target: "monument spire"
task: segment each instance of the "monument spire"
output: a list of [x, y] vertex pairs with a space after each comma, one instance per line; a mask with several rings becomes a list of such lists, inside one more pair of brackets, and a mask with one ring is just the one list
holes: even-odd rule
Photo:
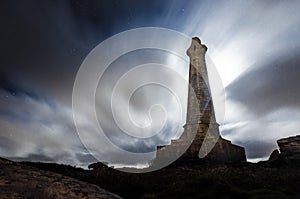
[[174, 164], [194, 164], [203, 161], [207, 161], [211, 163], [240, 162], [246, 161], [244, 148], [233, 144], [229, 141], [222, 138], [219, 132], [219, 126], [216, 121], [210, 89], [208, 74], [205, 59], [205, 55], [207, 51], [207, 47], [203, 44], [202, 45], [200, 38], [194, 37], [189, 48], [188, 47], [187, 54], [190, 58], [189, 73], [189, 79], [188, 98], [186, 124], [184, 126], [184, 131], [180, 138], [175, 140], [171, 140], [171, 144], [166, 146], [161, 146], [157, 148], [156, 160], [159, 159], [166, 159], [173, 155], [178, 153], [183, 146], [190, 145], [186, 151], [183, 154]]

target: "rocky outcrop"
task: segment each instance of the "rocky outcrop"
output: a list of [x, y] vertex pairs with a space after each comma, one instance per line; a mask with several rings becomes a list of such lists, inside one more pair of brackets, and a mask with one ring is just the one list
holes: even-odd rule
[[268, 161], [268, 163], [274, 166], [292, 166], [299, 167], [300, 165], [300, 135], [295, 136], [281, 139], [277, 141], [277, 143], [279, 147], [280, 152], [280, 154], [278, 150], [274, 150], [271, 155]]
[[103, 198], [107, 199], [120, 198], [120, 197], [94, 185], [79, 181], [69, 177], [64, 176], [50, 172], [44, 171], [28, 166], [24, 165], [4, 159], [0, 158], [0, 199], [11, 198], [23, 198], [64, 199], [66, 198], [73, 199]]
[[277, 141], [277, 143], [280, 149], [281, 155], [282, 156], [287, 156], [285, 157], [299, 155], [300, 151], [300, 135], [297, 135], [297, 136], [281, 139]]
[[271, 154], [269, 158], [269, 161], [275, 161], [279, 158], [280, 154], [278, 150], [276, 150], [278, 149], [274, 150]]

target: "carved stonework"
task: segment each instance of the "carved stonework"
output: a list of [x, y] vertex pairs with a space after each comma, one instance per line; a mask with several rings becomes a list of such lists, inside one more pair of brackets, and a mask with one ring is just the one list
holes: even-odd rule
[[[211, 96], [207, 70], [205, 60], [205, 56], [207, 49], [206, 45], [201, 44], [200, 38], [193, 38], [191, 45], [187, 51], [187, 55], [190, 57], [189, 80], [188, 100], [186, 124], [184, 127], [184, 131], [180, 138], [176, 140], [172, 140], [170, 145], [164, 146], [158, 146], [157, 151], [156, 159], [166, 159], [179, 152], [181, 148], [189, 142], [191, 136], [195, 136], [190, 146], [186, 151], [174, 164], [193, 164], [200, 161], [199, 154], [200, 147], [202, 146], [204, 139], [213, 141], [217, 139], [219, 140], [212, 145], [214, 145], [213, 149], [208, 147], [207, 150], [208, 155], [202, 160], [219, 163], [236, 162], [242, 162], [246, 160], [244, 148], [231, 144], [231, 142], [220, 137], [219, 130], [219, 126], [216, 122], [212, 99]], [[206, 145], [203, 145], [205, 150]]]

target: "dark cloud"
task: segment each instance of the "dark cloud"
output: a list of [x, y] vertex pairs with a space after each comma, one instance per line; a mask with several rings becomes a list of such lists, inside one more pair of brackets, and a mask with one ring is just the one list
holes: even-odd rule
[[29, 88], [28, 85], [22, 85], [18, 82], [15, 79], [14, 83], [7, 74], [1, 74], [0, 77], [0, 90], [4, 90], [2, 91], [7, 92], [8, 95], [15, 97], [27, 97], [33, 100], [38, 101], [42, 101], [46, 103], [54, 108], [55, 104], [53, 103], [47, 98], [45, 93], [42, 93], [44, 92], [40, 90], [38, 91], [39, 93], [34, 89], [33, 88]]
[[53, 162], [58, 160], [60, 158], [58, 157], [49, 157], [43, 154], [28, 154], [27, 156], [23, 157], [7, 157], [9, 158], [16, 161], [27, 161], [29, 160], [35, 162]]
[[299, 49], [290, 50], [290, 51], [272, 55], [257, 63], [241, 75], [226, 88], [228, 94], [228, 98], [243, 104], [247, 107], [249, 112], [253, 114], [257, 117], [262, 117], [269, 114], [271, 112], [283, 108], [300, 109], [300, 88], [299, 90], [300, 81], [299, 77], [300, 71], [300, 51], [294, 51]]
[[13, 158], [13, 157], [25, 160], [33, 160], [37, 161], [41, 157], [40, 161], [46, 160], [49, 161], [66, 161], [72, 164], [79, 164], [75, 157], [72, 162], [70, 159], [74, 156], [74, 151], [82, 146], [80, 141], [77, 136], [75, 127], [72, 118], [72, 114], [70, 109], [59, 103], [51, 98], [37, 92], [24, 85], [20, 85], [16, 82], [12, 83], [2, 78], [0, 88], [0, 100], [1, 104], [0, 109], [0, 124], [1, 128], [0, 135], [1, 139], [0, 148], [1, 155], [6, 157]]
[[12, 154], [16, 152], [17, 152], [18, 145], [22, 144], [10, 138], [8, 138], [5, 136], [0, 136], [1, 140], [0, 138], [0, 150], [2, 154], [8, 153], [12, 153]]

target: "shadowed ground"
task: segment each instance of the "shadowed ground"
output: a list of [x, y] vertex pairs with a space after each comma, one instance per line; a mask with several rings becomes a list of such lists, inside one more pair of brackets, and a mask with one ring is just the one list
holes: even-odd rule
[[69, 177], [54, 173], [41, 170], [28, 166], [13, 162], [0, 158], [0, 199], [9, 198], [37, 198], [50, 199], [79, 198], [103, 198], [107, 199], [120, 198], [118, 196], [98, 187]]
[[256, 164], [247, 163], [240, 165], [233, 165], [213, 166], [205, 165], [194, 167], [168, 167], [158, 171], [141, 174], [134, 174], [121, 172], [110, 168], [101, 167], [97, 169], [89, 171], [63, 165], [39, 163], [26, 163], [42, 169], [49, 170], [98, 185], [125, 198], [190, 198], [283, 198], [300, 198], [300, 174], [299, 167], [290, 168], [286, 167], [279, 168], [275, 167], [270, 167], [264, 163]]

